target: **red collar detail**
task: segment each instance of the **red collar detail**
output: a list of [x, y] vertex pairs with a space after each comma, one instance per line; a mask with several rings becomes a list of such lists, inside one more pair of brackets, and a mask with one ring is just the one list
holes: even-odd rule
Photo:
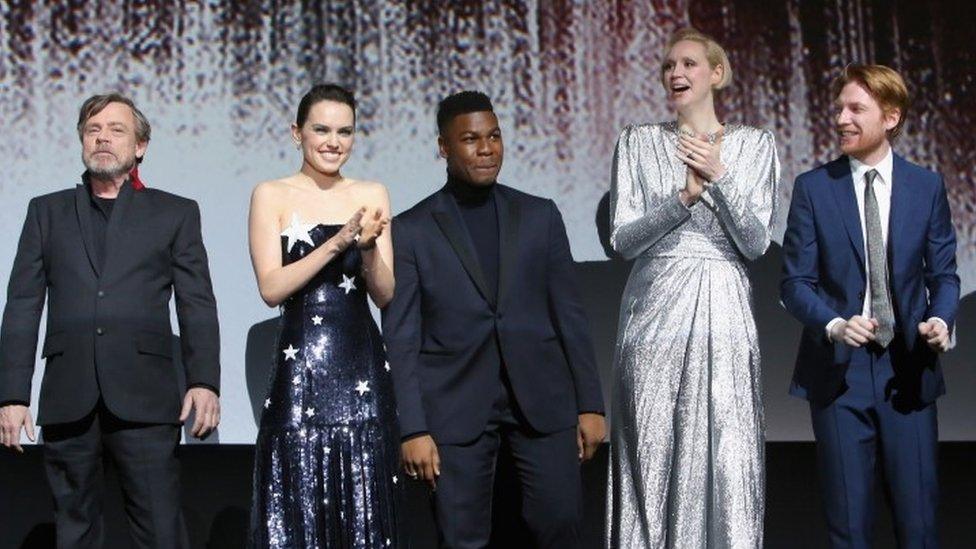
[[133, 190], [138, 191], [146, 190], [146, 186], [139, 176], [138, 165], [129, 172], [130, 180]]

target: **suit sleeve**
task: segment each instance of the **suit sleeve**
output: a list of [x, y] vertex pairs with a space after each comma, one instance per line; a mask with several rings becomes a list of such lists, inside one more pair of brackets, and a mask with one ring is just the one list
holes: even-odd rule
[[418, 269], [414, 252], [413, 237], [409, 230], [408, 224], [400, 220], [395, 220], [393, 226], [394, 268], [396, 281], [393, 299], [382, 311], [383, 335], [393, 378], [402, 438], [407, 438], [428, 431], [419, 378], [417, 372], [422, 335], [421, 300]]
[[832, 319], [840, 316], [818, 295], [819, 279], [819, 251], [814, 213], [807, 187], [807, 180], [801, 177], [795, 181], [786, 230], [783, 243], [783, 270], [780, 289], [782, 301], [786, 309], [804, 325], [822, 332]]
[[219, 358], [220, 340], [216, 305], [209, 270], [207, 254], [202, 239], [199, 207], [195, 202], [191, 202], [179, 227], [172, 247], [173, 281], [178, 321], [180, 328], [182, 352], [189, 387], [202, 386], [212, 388], [219, 393], [220, 383], [220, 367]]
[[548, 275], [548, 303], [574, 381], [578, 413], [604, 413], [604, 406], [593, 346], [587, 318], [581, 302], [575, 275], [575, 268], [563, 220], [555, 204], [550, 201], [551, 210], [549, 232]]
[[929, 307], [924, 318], [937, 317], [945, 321], [951, 332], [956, 316], [960, 294], [960, 280], [957, 274], [956, 255], [956, 238], [947, 199], [944, 183], [940, 177], [929, 220], [925, 253], [925, 281], [929, 296]]
[[732, 180], [736, 176], [728, 169], [723, 177], [709, 185], [703, 196], [712, 199], [716, 207], [717, 214], [739, 251], [749, 260], [759, 259], [769, 246], [777, 201], [780, 167], [773, 134], [768, 131], [762, 131], [759, 142], [755, 145], [755, 160], [761, 164], [755, 172], [755, 167], [749, 167], [749, 174], [754, 174], [752, 180]]
[[659, 239], [689, 218], [691, 212], [681, 203], [677, 191], [655, 204], [647, 205], [642, 180], [641, 161], [639, 157], [640, 147], [633, 127], [627, 127], [621, 134], [616, 145], [611, 172], [610, 204], [611, 246], [626, 259], [633, 259], [655, 244]]
[[47, 285], [43, 257], [43, 239], [36, 198], [29, 203], [27, 214], [18, 245], [8, 286], [7, 298], [0, 330], [0, 402], [29, 404], [31, 394], [31, 384], [34, 368], [39, 324], [45, 301]]

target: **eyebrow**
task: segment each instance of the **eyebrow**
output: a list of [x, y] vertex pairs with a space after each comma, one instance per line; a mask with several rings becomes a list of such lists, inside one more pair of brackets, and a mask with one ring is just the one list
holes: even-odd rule
[[[332, 127], [326, 124], [316, 123], [312, 123], [312, 127], [315, 129], [332, 129]], [[346, 126], [342, 126], [336, 129], [342, 130], [346, 130], [346, 129], [350, 130], [354, 129], [354, 125], [348, 125]]]

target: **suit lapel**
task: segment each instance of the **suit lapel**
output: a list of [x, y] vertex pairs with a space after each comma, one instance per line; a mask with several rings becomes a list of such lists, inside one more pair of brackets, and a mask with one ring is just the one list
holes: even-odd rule
[[497, 185], [495, 191], [499, 225], [499, 241], [500, 253], [498, 302], [499, 306], [503, 305], [510, 286], [512, 273], [516, 271], [516, 266], [518, 247], [518, 234], [520, 222], [520, 209], [519, 204], [514, 197], [508, 195], [503, 187]]
[[113, 260], [116, 255], [122, 239], [124, 238], [126, 230], [126, 214], [130, 208], [130, 204], [135, 193], [130, 182], [128, 180], [121, 188], [112, 210], [112, 212], [106, 229], [105, 242], [105, 254], [104, 263], [105, 271], [109, 270], [113, 264]]
[[457, 206], [446, 190], [441, 190], [438, 196], [438, 201], [432, 213], [435, 220], [441, 230], [445, 235], [469, 276], [484, 299], [494, 306], [480, 265], [474, 253], [474, 247]]
[[887, 245], [887, 249], [889, 261], [889, 273], [898, 272], [893, 268], [900, 251], [898, 244], [902, 241], [901, 237], [902, 233], [908, 226], [915, 225], [910, 221], [911, 199], [911, 181], [907, 180], [904, 159], [897, 155], [893, 155], [891, 190], [891, 203], [889, 215], [889, 223]]
[[87, 186], [83, 184], [76, 185], [75, 198], [75, 206], [81, 235], [88, 258], [96, 277], [100, 276], [100, 271], [96, 254], [94, 241], [91, 224], [91, 218], [92, 210], [90, 193]]
[[865, 271], [865, 260], [864, 243], [859, 211], [853, 185], [853, 180], [849, 162], [846, 156], [834, 161], [834, 166], [828, 172], [832, 176], [831, 186], [845, 227], [860, 263], [863, 274]]

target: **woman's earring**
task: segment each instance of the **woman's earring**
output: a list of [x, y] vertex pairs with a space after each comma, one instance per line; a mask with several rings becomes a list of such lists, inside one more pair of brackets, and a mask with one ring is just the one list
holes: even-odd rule
[[296, 150], [301, 150], [302, 143], [300, 142], [296, 142], [295, 145]]

